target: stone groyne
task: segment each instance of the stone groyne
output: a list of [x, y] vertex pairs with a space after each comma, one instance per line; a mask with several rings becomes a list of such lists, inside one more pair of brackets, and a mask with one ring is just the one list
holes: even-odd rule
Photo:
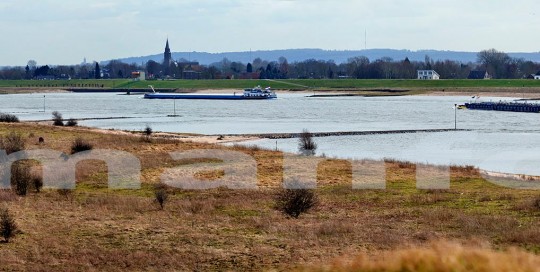
[[[396, 130], [374, 131], [352, 131], [330, 132], [313, 132], [310, 134], [314, 137], [344, 136], [359, 135], [389, 134], [415, 133], [431, 133], [440, 132], [463, 131], [470, 131], [465, 129], [420, 129], [418, 130]], [[260, 133], [258, 134], [222, 134], [210, 135], [213, 136], [233, 136], [254, 137], [272, 139], [300, 138], [301, 133]]]

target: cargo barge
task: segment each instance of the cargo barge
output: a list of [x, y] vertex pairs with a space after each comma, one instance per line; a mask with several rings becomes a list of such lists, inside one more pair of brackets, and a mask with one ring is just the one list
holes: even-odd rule
[[156, 93], [151, 85], [153, 93], [148, 93], [144, 94], [144, 98], [149, 99], [196, 99], [219, 100], [254, 100], [271, 99], [278, 98], [274, 91], [271, 90], [270, 87], [263, 89], [259, 86], [252, 88], [245, 89], [242, 94], [235, 94], [237, 93], [229, 94], [189, 94], [161, 93]]
[[540, 113], [540, 104], [532, 103], [505, 102], [475, 102], [473, 103], [465, 103], [464, 105], [460, 105], [458, 108], [463, 108], [474, 110], [483, 110], [500, 111], [523, 112]]

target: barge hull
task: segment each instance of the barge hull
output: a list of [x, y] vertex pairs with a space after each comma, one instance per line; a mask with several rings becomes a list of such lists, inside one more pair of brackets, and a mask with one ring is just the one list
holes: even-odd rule
[[521, 112], [540, 113], [540, 104], [521, 103], [503, 102], [482, 102], [480, 103], [465, 103], [465, 107], [468, 109], [475, 110], [502, 111]]
[[242, 95], [213, 95], [195, 94], [189, 95], [191, 94], [145, 94], [143, 98], [150, 99], [191, 99], [214, 100], [256, 100], [271, 99], [275, 97], [263, 97], [265, 96], [257, 97], [246, 97]]

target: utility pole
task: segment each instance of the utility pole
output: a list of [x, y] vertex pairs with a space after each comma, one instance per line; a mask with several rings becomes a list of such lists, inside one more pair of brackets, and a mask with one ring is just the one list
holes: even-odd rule
[[457, 106], [459, 105], [455, 104], [454, 108], [455, 112], [455, 128], [453, 129], [457, 130]]
[[365, 50], [367, 50], [367, 29], [365, 29]]

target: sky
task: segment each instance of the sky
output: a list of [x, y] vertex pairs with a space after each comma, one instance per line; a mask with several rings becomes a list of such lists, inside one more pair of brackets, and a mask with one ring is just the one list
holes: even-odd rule
[[537, 1], [529, 0], [512, 1], [502, 0], [438, 0], [342, 0], [338, 1], [320, 0], [122, 0], [38, 0], [0, 0], [0, 66], [24, 66], [30, 60], [35, 60], [39, 65], [78, 64], [85, 58], [89, 62], [162, 53], [168, 36], [172, 52], [227, 52], [303, 48], [317, 48], [333, 50], [355, 50], [379, 48], [418, 50], [427, 49], [465, 51], [476, 52], [485, 49], [494, 48], [506, 52], [540, 52], [540, 6]]

